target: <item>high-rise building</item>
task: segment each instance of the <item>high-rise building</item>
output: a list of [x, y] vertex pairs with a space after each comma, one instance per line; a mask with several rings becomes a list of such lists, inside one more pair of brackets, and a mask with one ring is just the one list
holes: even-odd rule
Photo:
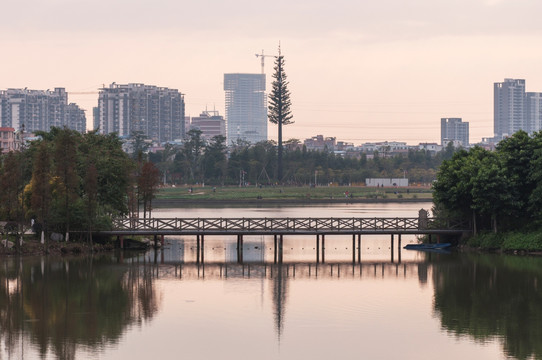
[[464, 148], [469, 146], [469, 122], [462, 122], [462, 118], [441, 118], [441, 145], [445, 145], [445, 142], [451, 141], [454, 142], [459, 142]]
[[499, 140], [521, 130], [531, 133], [542, 129], [542, 118], [541, 105], [542, 93], [530, 92], [526, 93], [525, 80], [521, 79], [506, 79], [501, 83], [494, 83], [494, 126], [495, 140]]
[[160, 144], [184, 138], [185, 134], [184, 119], [185, 106], [184, 101], [184, 95], [175, 89], [133, 83], [124, 85], [113, 83], [108, 87], [100, 89], [98, 103], [99, 111], [98, 116], [99, 132], [105, 134], [116, 132], [120, 137], [129, 137], [135, 132], [141, 132], [150, 139]]
[[266, 85], [266, 81], [265, 74], [250, 74], [237, 73], [233, 74], [225, 74], [224, 79], [227, 131], [227, 141], [229, 145], [236, 142], [239, 139], [254, 143], [267, 140], [267, 111], [265, 91]]
[[201, 137], [205, 139], [209, 140], [218, 135], [226, 136], [226, 126], [225, 121], [223, 117], [219, 115], [218, 111], [203, 111], [199, 117], [192, 117], [190, 128], [193, 129], [198, 129], [202, 131]]
[[48, 131], [52, 127], [67, 127], [82, 132], [86, 132], [86, 119], [84, 111], [75, 104], [68, 104], [68, 94], [64, 88], [55, 88], [54, 91], [47, 90], [9, 89], [0, 92], [0, 124], [4, 127], [11, 127], [17, 130], [24, 130], [25, 132], [44, 131]]
[[536, 92], [527, 92], [525, 96], [525, 120], [526, 128], [529, 128], [528, 132], [533, 132], [542, 130], [542, 93]]

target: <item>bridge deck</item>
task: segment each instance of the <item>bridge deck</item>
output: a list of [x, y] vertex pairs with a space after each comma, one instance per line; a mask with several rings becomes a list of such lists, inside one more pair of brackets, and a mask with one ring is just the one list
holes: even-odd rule
[[463, 223], [454, 223], [448, 222], [444, 225], [438, 223], [432, 218], [355, 218], [337, 218], [331, 217], [329, 218], [151, 218], [147, 219], [137, 218], [122, 218], [113, 220], [113, 229], [102, 233], [113, 235], [128, 235], [132, 234], [151, 235], [245, 235], [328, 234], [458, 234], [470, 231], [470, 227]]

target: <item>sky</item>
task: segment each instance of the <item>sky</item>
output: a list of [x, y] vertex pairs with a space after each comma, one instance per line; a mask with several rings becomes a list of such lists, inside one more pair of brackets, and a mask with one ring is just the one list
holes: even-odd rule
[[[542, 0], [334, 0], [277, 0], [270, 2], [250, 0], [3, 0], [0, 7], [0, 89], [14, 88], [45, 89], [64, 87], [70, 93], [69, 100], [86, 109], [88, 126], [92, 126], [92, 107], [97, 105], [97, 89], [110, 84], [142, 83], [177, 89], [185, 94], [186, 116], [197, 116], [206, 109], [217, 110], [224, 116], [223, 73], [260, 73], [262, 64], [256, 53], [277, 55], [279, 42], [285, 59], [295, 123], [284, 128], [284, 138], [304, 139], [320, 134], [356, 144], [373, 141], [440, 142], [440, 117], [459, 117], [470, 123], [470, 142], [478, 142], [483, 137], [493, 137], [493, 83], [509, 78], [526, 79], [526, 91], [542, 92]], [[269, 89], [273, 67], [273, 57], [264, 59]], [[276, 139], [276, 126], [269, 124], [269, 139]]]

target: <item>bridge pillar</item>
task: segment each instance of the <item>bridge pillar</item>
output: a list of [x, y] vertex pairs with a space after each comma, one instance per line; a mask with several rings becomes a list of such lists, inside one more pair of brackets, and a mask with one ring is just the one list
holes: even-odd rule
[[164, 235], [161, 235], [161, 239], [160, 239], [162, 247], [165, 245]]
[[352, 263], [355, 263], [356, 259], [356, 235], [354, 234], [352, 234]]
[[402, 251], [401, 242], [401, 234], [398, 234], [398, 262], [401, 263], [401, 249]]
[[277, 234], [274, 234], [274, 262], [276, 265], [277, 261], [277, 250], [278, 252], [277, 245]]
[[325, 236], [326, 235], [322, 234], [322, 263], [326, 262], [325, 261]]
[[199, 265], [200, 261], [200, 235], [198, 235], [196, 236], [197, 244], [197, 262]]
[[394, 246], [393, 234], [391, 234], [391, 247], [390, 245], [391, 251], [391, 262], [393, 263], [395, 260], [394, 254], [395, 256], [394, 252], [395, 248], [394, 249], [395, 244]]
[[361, 234], [358, 234], [358, 262], [361, 263]]
[[279, 238], [279, 263], [282, 263], [283, 261], [283, 235], [281, 234]]
[[124, 235], [121, 235], [119, 236], [118, 237], [120, 249], [124, 249]]
[[237, 249], [238, 263], [243, 263], [243, 235], [239, 234], [237, 236]]
[[319, 263], [320, 261], [320, 235], [317, 234], [316, 237], [316, 262]]
[[204, 235], [201, 235], [201, 262], [204, 263]]

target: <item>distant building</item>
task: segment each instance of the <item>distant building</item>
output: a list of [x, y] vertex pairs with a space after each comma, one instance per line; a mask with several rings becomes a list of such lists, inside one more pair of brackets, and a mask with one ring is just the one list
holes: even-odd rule
[[418, 145], [418, 149], [428, 151], [433, 153], [440, 152], [443, 148], [443, 146], [436, 143], [421, 143]]
[[16, 140], [15, 129], [11, 127], [0, 127], [0, 153], [5, 153], [18, 150], [19, 146], [18, 142]]
[[497, 137], [501, 139], [514, 133], [522, 129], [526, 130], [524, 122], [525, 79], [505, 79], [504, 82], [500, 82], [494, 83], [494, 132]]
[[253, 74], [235, 73], [233, 74], [224, 74], [225, 105], [226, 111], [227, 133], [227, 141], [228, 145], [236, 143], [238, 139], [254, 143], [267, 140], [267, 111], [265, 91], [266, 87], [266, 79], [265, 74]]
[[159, 144], [170, 142], [184, 138], [185, 134], [184, 117], [185, 108], [184, 97], [177, 89], [172, 89], [150, 85], [132, 83], [124, 85], [113, 83], [109, 86], [100, 90], [98, 102], [99, 111], [97, 125], [99, 125], [99, 132], [103, 134], [116, 133], [122, 137], [129, 137], [135, 132], [141, 132], [151, 140]]
[[82, 132], [86, 132], [86, 119], [84, 111], [75, 104], [68, 104], [68, 94], [64, 88], [55, 88], [54, 91], [45, 90], [9, 89], [0, 92], [0, 125], [4, 127], [11, 127], [17, 130], [23, 130], [26, 132], [45, 131], [49, 131], [51, 127], [65, 127]]
[[542, 93], [538, 92], [528, 92], [525, 94], [524, 111], [524, 125], [528, 132], [530, 133], [542, 130]]
[[371, 187], [407, 187], [409, 184], [409, 180], [406, 178], [367, 178], [366, 181], [366, 186]]
[[469, 147], [469, 122], [462, 122], [462, 118], [441, 118], [441, 145], [446, 145], [444, 144], [451, 141], [455, 143], [459, 143], [462, 147]]
[[219, 115], [218, 111], [205, 111], [201, 113], [199, 117], [192, 117], [190, 128], [193, 129], [198, 129], [202, 131], [202, 138], [209, 140], [218, 135], [226, 136], [226, 125], [225, 121], [223, 117]]
[[312, 150], [321, 151], [325, 150], [334, 151], [336, 146], [336, 137], [325, 137], [325, 139], [323, 135], [317, 135], [310, 138], [304, 140], [304, 144], [307, 150]]
[[520, 130], [531, 133], [542, 130], [542, 93], [536, 92], [526, 92], [525, 79], [505, 79], [504, 82], [494, 83], [494, 134], [497, 141], [507, 137]]

